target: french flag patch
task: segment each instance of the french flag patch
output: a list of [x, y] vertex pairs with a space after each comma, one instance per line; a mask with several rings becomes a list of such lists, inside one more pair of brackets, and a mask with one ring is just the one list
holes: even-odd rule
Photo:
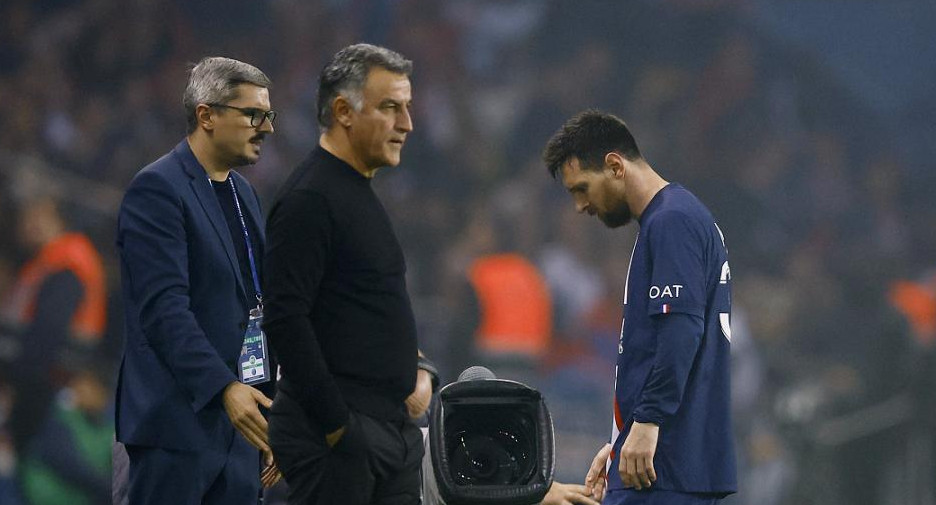
[[662, 307], [662, 312], [663, 314], [667, 314], [671, 312], [671, 305], [669, 304], [663, 304]]

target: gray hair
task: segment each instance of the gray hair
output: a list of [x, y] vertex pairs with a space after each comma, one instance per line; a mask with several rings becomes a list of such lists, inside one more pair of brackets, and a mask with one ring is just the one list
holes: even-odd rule
[[318, 115], [318, 123], [323, 130], [327, 130], [332, 124], [332, 103], [339, 94], [348, 99], [354, 109], [360, 111], [363, 105], [362, 91], [369, 71], [376, 66], [392, 72], [409, 76], [412, 71], [412, 62], [398, 53], [386, 48], [369, 44], [359, 43], [345, 48], [336, 53], [331, 62], [325, 66], [320, 77], [317, 101]]
[[213, 103], [224, 104], [237, 98], [237, 86], [246, 83], [269, 89], [271, 83], [270, 79], [259, 69], [249, 64], [233, 59], [222, 57], [205, 57], [191, 69], [189, 80], [183, 95], [183, 105], [185, 109], [187, 120], [187, 133], [191, 134], [197, 127], [195, 112], [197, 105]]

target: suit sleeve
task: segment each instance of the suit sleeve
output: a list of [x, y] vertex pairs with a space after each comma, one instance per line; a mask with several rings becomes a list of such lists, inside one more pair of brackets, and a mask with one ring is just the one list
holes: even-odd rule
[[661, 425], [677, 411], [682, 401], [687, 381], [704, 332], [705, 294], [704, 239], [689, 217], [678, 212], [666, 212], [657, 216], [648, 232], [648, 237], [652, 264], [648, 311], [653, 324], [656, 346], [653, 367], [633, 413], [635, 421]]
[[129, 275], [131, 295], [139, 311], [140, 325], [147, 343], [160, 360], [168, 367], [176, 382], [187, 393], [194, 411], [199, 411], [228, 384], [238, 379], [225, 364], [209, 341], [190, 309], [187, 234], [196, 232], [187, 226], [182, 202], [168, 181], [155, 172], [143, 172], [134, 180], [124, 199], [118, 223], [118, 248]]
[[348, 407], [328, 367], [310, 317], [332, 252], [333, 223], [326, 200], [317, 193], [296, 191], [286, 195], [271, 212], [267, 226], [267, 245], [265, 259], [265, 317], [264, 328], [283, 370], [284, 379], [295, 385], [296, 399], [311, 418], [318, 420], [326, 432], [333, 432], [347, 423], [349, 415]]

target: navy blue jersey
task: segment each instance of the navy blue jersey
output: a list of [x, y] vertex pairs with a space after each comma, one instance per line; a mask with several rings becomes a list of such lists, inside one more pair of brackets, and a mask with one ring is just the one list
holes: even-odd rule
[[678, 184], [669, 184], [656, 194], [639, 218], [640, 230], [633, 250], [624, 292], [624, 312], [616, 372], [612, 457], [608, 474], [610, 490], [624, 488], [618, 473], [619, 452], [634, 420], [660, 424], [659, 438], [654, 464], [658, 479], [653, 488], [698, 493], [729, 493], [737, 490], [730, 407], [730, 273], [724, 239], [711, 214], [697, 198]]

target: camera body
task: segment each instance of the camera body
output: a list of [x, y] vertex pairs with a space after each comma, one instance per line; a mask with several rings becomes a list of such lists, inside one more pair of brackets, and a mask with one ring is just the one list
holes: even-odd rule
[[523, 505], [539, 503], [548, 491], [552, 482], [555, 464], [553, 427], [551, 417], [541, 393], [519, 382], [491, 378], [492, 379], [457, 381], [442, 388], [430, 414], [430, 448], [432, 464], [440, 494], [447, 505], [489, 504], [494, 505]]

